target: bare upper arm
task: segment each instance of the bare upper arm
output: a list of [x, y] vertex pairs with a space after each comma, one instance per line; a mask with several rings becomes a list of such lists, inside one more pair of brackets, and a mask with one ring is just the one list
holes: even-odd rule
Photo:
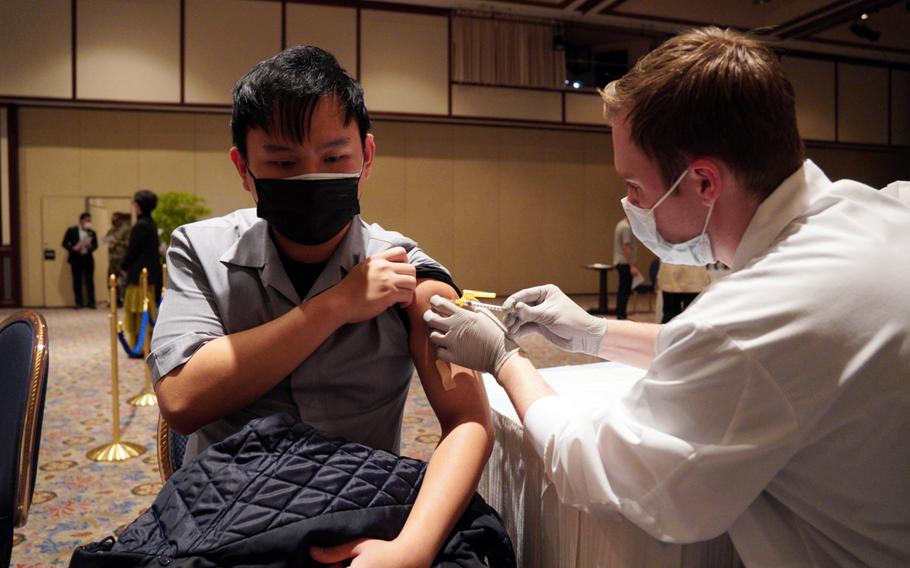
[[418, 280], [414, 300], [406, 309], [410, 325], [410, 350], [426, 395], [442, 426], [443, 432], [464, 421], [476, 421], [490, 429], [489, 407], [480, 374], [468, 369], [442, 362], [438, 364], [449, 366], [456, 387], [448, 391], [444, 388], [433, 345], [428, 338], [426, 325], [423, 319], [423, 313], [430, 308], [429, 300], [435, 294], [454, 301], [458, 296], [453, 288], [444, 282], [428, 279]]

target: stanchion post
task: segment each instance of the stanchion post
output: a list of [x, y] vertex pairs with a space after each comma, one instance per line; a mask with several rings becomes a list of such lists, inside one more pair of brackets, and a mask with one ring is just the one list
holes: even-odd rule
[[117, 291], [116, 276], [111, 274], [109, 278], [109, 329], [111, 352], [112, 427], [113, 442], [98, 447], [91, 450], [86, 454], [88, 458], [94, 461], [117, 462], [126, 460], [144, 453], [146, 448], [138, 444], [120, 441], [119, 394], [118, 357], [117, 342]]
[[[129, 399], [128, 403], [134, 406], [157, 406], [157, 398], [152, 388], [150, 374], [147, 364], [144, 363], [145, 375], [145, 391]], [[142, 314], [147, 314], [149, 310], [148, 285], [148, 268], [143, 268], [141, 273], [140, 280], [141, 292], [143, 300], [142, 309]], [[152, 331], [151, 323], [149, 321], [142, 346], [143, 362], [148, 357]]]

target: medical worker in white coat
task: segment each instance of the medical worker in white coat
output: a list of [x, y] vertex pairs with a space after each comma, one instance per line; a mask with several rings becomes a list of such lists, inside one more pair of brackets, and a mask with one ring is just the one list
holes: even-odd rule
[[[731, 267], [731, 275], [709, 286], [682, 315], [664, 326], [591, 317], [552, 284], [523, 290], [507, 298], [505, 328], [488, 312], [463, 309], [437, 297], [424, 315], [441, 358], [493, 373], [508, 393], [562, 500], [594, 513], [617, 511], [659, 540], [681, 543], [710, 539], [728, 530], [746, 567], [910, 566], [910, 208], [856, 181], [832, 182], [805, 156], [796, 125], [793, 90], [772, 50], [738, 33], [711, 28], [691, 31], [667, 41], [604, 90], [605, 114], [612, 126], [615, 170], [628, 186], [622, 202], [636, 236], [665, 262], [704, 265], [719, 260]], [[513, 340], [537, 332], [562, 348], [646, 368], [645, 376], [620, 400], [605, 400], [595, 412], [578, 408], [552, 391]]]

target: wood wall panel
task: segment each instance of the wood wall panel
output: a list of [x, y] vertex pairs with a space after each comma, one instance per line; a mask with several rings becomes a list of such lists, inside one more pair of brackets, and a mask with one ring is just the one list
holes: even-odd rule
[[180, 103], [180, 0], [78, 0], [77, 7], [77, 95], [79, 99]]
[[231, 104], [233, 85], [256, 63], [280, 51], [281, 43], [281, 4], [277, 2], [265, 2], [246, 0], [186, 0], [185, 102], [193, 104]]
[[562, 101], [560, 92], [465, 85], [453, 85], [452, 94], [452, 111], [454, 116], [497, 118], [502, 119], [544, 121], [553, 122], [562, 122]]
[[448, 18], [440, 16], [403, 13], [387, 11], [361, 10], [361, 81], [364, 87], [368, 109], [375, 111], [443, 115], [448, 113], [449, 64], [448, 59]]
[[599, 94], [566, 93], [565, 98], [565, 116], [566, 122], [579, 124], [606, 125], [605, 119], [603, 115], [603, 100]]
[[0, 95], [15, 96], [70, 98], [72, 94], [71, 0], [3, 0], [0, 4], [0, 82]]
[[[910, 71], [893, 70], [891, 78], [891, 145], [910, 146]], [[910, 170], [908, 174], [906, 179], [910, 179]]]
[[361, 214], [366, 221], [378, 223], [388, 229], [406, 233], [406, 169], [407, 163], [406, 138], [407, 124], [400, 122], [383, 122], [374, 122], [373, 132], [376, 145], [376, 151], [370, 177], [362, 183]]
[[[156, 188], [155, 191], [166, 192], [175, 191], [193, 193], [195, 188], [194, 142], [196, 119], [192, 114], [162, 113], [140, 113], [138, 117], [139, 121], [139, 157], [138, 188]], [[227, 150], [222, 148], [223, 159], [227, 159]]]
[[888, 70], [884, 68], [846, 64], [838, 64], [838, 141], [854, 143], [888, 144]]
[[302, 45], [314, 45], [332, 53], [343, 67], [352, 75], [356, 77], [357, 67], [357, 17], [355, 8], [289, 3], [286, 8], [286, 36], [287, 46]]
[[786, 75], [793, 85], [795, 93], [798, 125], [801, 136], [805, 139], [831, 141], [835, 141], [835, 66], [833, 62], [790, 57], [783, 57], [782, 62]]
[[499, 261], [501, 253], [499, 226], [503, 208], [508, 210], [509, 204], [503, 204], [499, 197], [500, 164], [499, 160], [501, 147], [499, 133], [495, 127], [453, 127], [454, 190], [455, 204], [453, 212], [454, 233], [451, 269], [456, 278], [456, 283], [469, 289], [496, 291], [503, 290], [500, 280]]
[[454, 181], [455, 175], [454, 164], [451, 158], [453, 129], [430, 124], [410, 123], [406, 129], [406, 150], [408, 158], [406, 165], [406, 189], [405, 210], [407, 231], [411, 234], [420, 235], [420, 245], [431, 251], [442, 262], [450, 262], [454, 253], [453, 242], [456, 236], [454, 232]]

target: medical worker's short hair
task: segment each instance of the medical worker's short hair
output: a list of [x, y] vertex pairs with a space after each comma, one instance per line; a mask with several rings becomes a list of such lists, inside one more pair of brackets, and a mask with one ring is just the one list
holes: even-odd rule
[[797, 127], [793, 86], [786, 77], [776, 54], [765, 45], [741, 33], [714, 27], [689, 30], [670, 39], [640, 59], [625, 76], [612, 82], [602, 91], [605, 116], [610, 123], [618, 114], [626, 114], [632, 142], [657, 164], [668, 187], [693, 158], [716, 157], [732, 169], [744, 189], [764, 199], [786, 178], [800, 168], [804, 159], [804, 148]]

